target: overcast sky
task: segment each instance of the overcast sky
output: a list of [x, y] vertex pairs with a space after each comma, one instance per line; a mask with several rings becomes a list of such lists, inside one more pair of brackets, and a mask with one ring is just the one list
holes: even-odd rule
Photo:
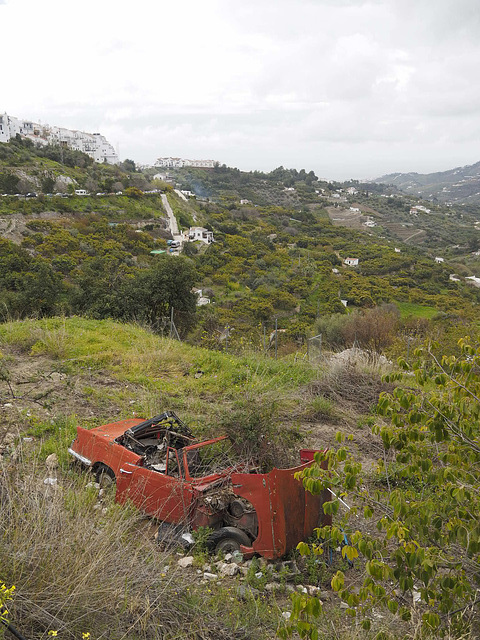
[[120, 157], [151, 164], [160, 156], [213, 159], [244, 170], [270, 170], [278, 166], [313, 169], [319, 177], [337, 179], [375, 177], [393, 171], [431, 172], [480, 161], [480, 0], [120, 0], [0, 0], [0, 111], [22, 118], [104, 134], [119, 152]]

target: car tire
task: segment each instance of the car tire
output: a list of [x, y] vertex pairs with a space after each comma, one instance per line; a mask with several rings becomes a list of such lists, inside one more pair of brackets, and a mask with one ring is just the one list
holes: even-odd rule
[[213, 532], [208, 539], [207, 544], [208, 550], [216, 553], [220, 551], [224, 553], [231, 553], [235, 551], [239, 551], [241, 545], [246, 546], [251, 546], [251, 541], [248, 535], [243, 531], [235, 527], [223, 527]]
[[106, 465], [101, 463], [95, 469], [95, 475], [96, 481], [100, 486], [102, 488], [106, 489], [116, 483], [116, 479], [114, 471]]

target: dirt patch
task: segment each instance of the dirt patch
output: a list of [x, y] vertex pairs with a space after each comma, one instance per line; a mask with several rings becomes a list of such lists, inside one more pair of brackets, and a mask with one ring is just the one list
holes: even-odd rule
[[62, 219], [61, 215], [57, 212], [50, 212], [37, 213], [32, 213], [27, 216], [20, 213], [13, 214], [9, 216], [0, 217], [0, 236], [19, 245], [24, 238], [27, 230], [26, 223], [35, 219], [42, 220], [56, 221], [60, 222]]
[[11, 349], [2, 348], [3, 357], [0, 372], [0, 447], [31, 427], [33, 419], [43, 421], [61, 416], [76, 415], [80, 421], [88, 419], [101, 419], [106, 421], [119, 414], [119, 405], [113, 398], [114, 394], [124, 392], [127, 388], [135, 396], [136, 388], [130, 383], [124, 383], [115, 379], [106, 371], [91, 371], [87, 367], [79, 373], [71, 374], [66, 372], [61, 362], [42, 356], [26, 356]]

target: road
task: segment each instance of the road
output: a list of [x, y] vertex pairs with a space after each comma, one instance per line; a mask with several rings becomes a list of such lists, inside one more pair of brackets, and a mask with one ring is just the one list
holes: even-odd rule
[[162, 193], [161, 197], [163, 205], [166, 211], [169, 222], [170, 231], [175, 240], [182, 242], [182, 237], [180, 234], [177, 221], [175, 217], [166, 195]]

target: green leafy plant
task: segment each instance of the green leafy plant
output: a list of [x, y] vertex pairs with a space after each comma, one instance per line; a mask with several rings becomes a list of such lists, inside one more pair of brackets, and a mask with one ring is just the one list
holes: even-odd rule
[[[363, 516], [376, 524], [378, 535], [355, 530], [351, 535], [351, 542], [342, 548], [342, 555], [350, 561], [360, 558], [365, 564], [365, 578], [359, 590], [345, 583], [345, 573], [339, 570], [330, 583], [347, 607], [347, 613], [358, 618], [365, 629], [370, 627], [371, 607], [384, 607], [405, 622], [416, 616], [426, 633], [440, 637], [447, 628], [451, 637], [459, 637], [474, 626], [480, 583], [480, 495], [478, 491], [480, 476], [480, 347], [465, 339], [460, 341], [460, 356], [436, 357], [430, 348], [415, 351], [415, 363], [410, 366], [404, 361], [398, 362], [407, 375], [393, 374], [388, 379], [408, 386], [398, 387], [390, 394], [381, 394], [377, 412], [386, 419], [372, 428], [383, 443], [385, 455], [378, 462], [378, 472], [385, 478], [372, 494], [367, 490], [362, 466], [343, 445], [336, 451], [316, 454], [316, 463], [302, 474], [305, 489], [315, 493], [328, 489], [332, 492], [332, 500], [324, 504], [324, 513], [337, 514], [341, 499], [348, 495], [358, 505], [363, 507]], [[318, 613], [308, 597], [298, 603], [292, 616], [301, 637], [315, 638], [315, 627], [312, 621]], [[340, 541], [344, 534], [336, 525], [318, 530], [319, 537]], [[327, 469], [320, 469], [321, 460], [327, 460]], [[390, 475], [390, 468], [395, 468], [395, 483]], [[302, 553], [310, 553], [309, 548], [301, 546]], [[418, 603], [412, 613], [412, 600]], [[339, 434], [338, 439], [342, 444], [345, 437]]]

